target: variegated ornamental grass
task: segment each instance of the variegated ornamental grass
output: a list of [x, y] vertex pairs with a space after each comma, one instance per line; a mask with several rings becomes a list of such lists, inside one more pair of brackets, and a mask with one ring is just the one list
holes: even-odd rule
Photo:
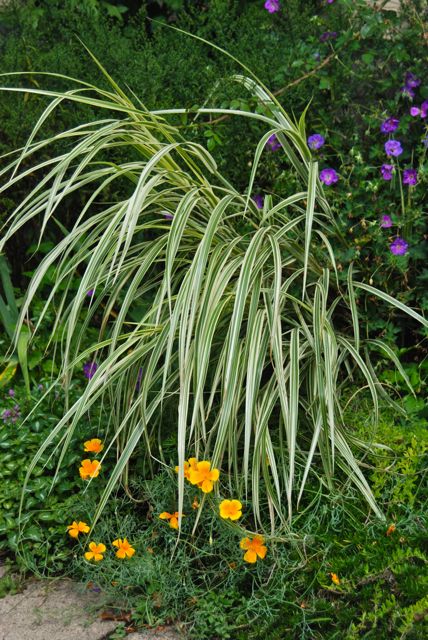
[[[427, 324], [418, 313], [369, 285], [355, 279], [350, 269], [347, 289], [338, 285], [334, 252], [336, 242], [342, 242], [306, 142], [304, 114], [298, 123], [291, 119], [264, 86], [249, 77], [237, 76], [233, 79], [259, 99], [265, 113], [209, 108], [199, 109], [199, 114], [227, 114], [259, 120], [267, 129], [256, 149], [248, 191], [242, 195], [218, 172], [215, 161], [203, 146], [186, 140], [167, 119], [186, 110], [148, 111], [136, 97], [129, 98], [103, 69], [111, 87], [109, 91], [66, 77], [72, 89], [63, 93], [34, 88], [10, 89], [52, 98], [23, 149], [4, 158], [2, 193], [34, 173], [41, 179], [7, 221], [0, 248], [33, 217], [42, 218], [41, 237], [51, 219], [59, 219], [70, 195], [83, 189], [87, 200], [61, 242], [42, 260], [29, 285], [19, 322], [21, 326], [46, 272], [55, 265], [56, 280], [38, 323], [55, 300], [56, 326], [63, 329], [60, 359], [60, 379], [68, 383], [76, 367], [96, 358], [99, 366], [79, 400], [69, 407], [29, 467], [28, 478], [45, 450], [55, 444], [59, 468], [78, 422], [95, 403], [109, 400], [111, 436], [100, 458], [101, 466], [110, 447], [118, 447], [117, 463], [109, 475], [92, 528], [118, 481], [127, 482], [129, 459], [137, 448], [145, 453], [148, 470], [155, 459], [163, 460], [162, 441], [165, 431], [163, 409], [172, 399], [177, 408], [177, 465], [182, 468], [187, 457], [194, 456], [221, 470], [220, 483], [235, 497], [251, 504], [258, 528], [282, 531], [301, 499], [310, 472], [330, 490], [344, 480], [354, 482], [376, 514], [380, 514], [355, 454], [358, 443], [343, 421], [343, 388], [357, 370], [372, 394], [375, 415], [380, 392], [385, 395], [370, 362], [370, 351], [383, 351], [407, 377], [389, 346], [360, 338], [355, 290], [364, 290]], [[300, 191], [284, 200], [268, 198], [260, 211], [250, 197], [265, 143], [274, 132], [279, 139], [286, 162], [301, 182]], [[57, 107], [82, 102], [100, 112], [100, 118], [43, 141], [40, 134], [45, 120], [54, 116]], [[102, 319], [98, 343], [83, 351], [81, 344], [95, 314]], [[38, 152], [59, 142], [69, 150], [38, 163]], [[183, 512], [184, 474], [178, 474], [178, 514]], [[115, 150], [129, 151], [129, 161], [119, 163], [113, 159]], [[80, 278], [78, 294], [70, 296], [70, 284]], [[89, 304], [86, 292], [94, 290]]]

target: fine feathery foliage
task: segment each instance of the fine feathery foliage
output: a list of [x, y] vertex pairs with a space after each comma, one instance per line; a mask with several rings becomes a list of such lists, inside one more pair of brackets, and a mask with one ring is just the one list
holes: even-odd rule
[[[51, 444], [57, 449], [59, 470], [78, 423], [93, 404], [106, 399], [112, 408], [110, 447], [117, 447], [117, 459], [100, 500], [97, 518], [118, 482], [127, 482], [128, 464], [137, 447], [145, 453], [148, 471], [155, 461], [182, 467], [187, 456], [196, 456], [221, 469], [231, 494], [252, 502], [256, 526], [266, 529], [265, 514], [270, 513], [271, 529], [286, 527], [294, 506], [300, 504], [309, 475], [332, 491], [334, 482], [354, 482], [376, 514], [381, 515], [355, 454], [359, 444], [343, 420], [343, 383], [356, 373], [370, 389], [376, 416], [379, 394], [385, 395], [370, 360], [371, 350], [382, 351], [406, 375], [393, 351], [384, 343], [360, 338], [355, 289], [360, 289], [395, 306], [427, 326], [427, 322], [417, 312], [379, 290], [354, 278], [350, 268], [346, 290], [338, 285], [335, 260], [335, 243], [343, 243], [318, 178], [318, 169], [307, 146], [304, 116], [296, 123], [258, 81], [239, 75], [233, 77], [259, 101], [257, 113], [230, 109], [198, 108], [198, 116], [228, 114], [257, 120], [267, 129], [256, 148], [247, 194], [238, 193], [218, 171], [212, 156], [200, 144], [187, 142], [167, 120], [187, 110], [148, 111], [137, 98], [130, 99], [99, 64], [111, 87], [110, 91], [58, 75], [74, 85], [67, 93], [33, 88], [4, 88], [52, 98], [23, 149], [3, 157], [1, 193], [30, 176], [39, 175], [39, 181], [6, 222], [0, 248], [33, 217], [42, 216], [41, 237], [52, 219], [61, 227], [61, 209], [69, 196], [81, 190], [83, 203], [71, 229], [64, 229], [64, 238], [41, 262], [30, 283], [17, 324], [18, 335], [46, 273], [54, 267], [56, 279], [38, 322], [53, 305], [56, 313], [56, 329], [62, 333], [59, 379], [67, 385], [77, 365], [96, 359], [99, 366], [82, 396], [67, 409], [29, 466], [27, 478]], [[267, 140], [276, 134], [289, 170], [300, 178], [301, 191], [276, 202], [268, 196], [260, 210], [251, 198], [252, 187]], [[45, 121], [67, 103], [83, 103], [103, 112], [102, 119], [83, 124], [44, 140], [36, 139]], [[162, 411], [168, 402], [177, 407], [177, 461], [163, 460], [162, 441], [166, 434]], [[38, 151], [58, 143], [69, 145], [69, 150], [37, 164]], [[98, 343], [84, 349], [86, 330], [95, 320], [100, 326]], [[178, 474], [178, 512], [182, 512], [184, 477]], [[128, 162], [115, 162], [116, 149], [128, 150]], [[80, 279], [77, 294], [70, 296], [71, 284]], [[88, 305], [87, 291], [94, 290]]]

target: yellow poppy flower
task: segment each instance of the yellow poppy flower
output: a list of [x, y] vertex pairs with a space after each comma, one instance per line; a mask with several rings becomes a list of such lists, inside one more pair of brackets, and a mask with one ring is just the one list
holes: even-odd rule
[[81, 461], [81, 467], [79, 468], [79, 472], [82, 479], [93, 478], [97, 477], [101, 468], [100, 462], [96, 460], [84, 459], [86, 460]]
[[[171, 514], [167, 512], [162, 512], [159, 516], [160, 519], [169, 520], [169, 526], [174, 529], [178, 529], [178, 524], [179, 512], [175, 512], [174, 514]], [[181, 517], [185, 517], [184, 513]]]
[[219, 504], [220, 516], [224, 519], [228, 519], [235, 520], [239, 519], [242, 515], [242, 503], [238, 500], [231, 500], [225, 499]]
[[95, 438], [84, 442], [84, 450], [85, 452], [100, 453], [104, 447], [101, 440], [97, 438]]
[[79, 533], [87, 533], [90, 531], [90, 527], [84, 522], [80, 521], [79, 522], [73, 521], [73, 523], [72, 524], [67, 526], [67, 528], [68, 532], [71, 537], [76, 538], [78, 537]]
[[213, 483], [219, 479], [219, 473], [220, 473], [218, 469], [211, 469], [211, 463], [207, 461], [201, 461], [196, 464], [196, 469], [190, 469], [190, 482], [194, 485], [198, 485], [204, 493], [210, 493], [213, 489]]
[[121, 559], [125, 559], [126, 557], [130, 558], [134, 555], [135, 551], [125, 537], [122, 541], [120, 538], [112, 542], [112, 545], [118, 548], [116, 552], [116, 556]]
[[261, 535], [257, 535], [252, 539], [247, 537], [241, 540], [240, 544], [240, 548], [247, 551], [244, 555], [244, 560], [249, 563], [255, 563], [258, 557], [262, 559], [266, 556], [267, 548], [264, 544], [264, 539]]
[[334, 584], [338, 585], [340, 584], [340, 580], [337, 574], [335, 573], [330, 573], [331, 579]]
[[85, 558], [89, 561], [93, 559], [96, 563], [104, 558], [103, 554], [106, 550], [106, 546], [102, 543], [90, 542], [89, 547], [90, 551], [84, 554]]

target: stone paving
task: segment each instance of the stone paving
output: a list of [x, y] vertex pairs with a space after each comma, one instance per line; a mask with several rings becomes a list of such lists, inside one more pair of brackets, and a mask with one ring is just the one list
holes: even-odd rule
[[[107, 640], [118, 625], [116, 621], [103, 620], [98, 616], [102, 604], [102, 595], [85, 590], [70, 580], [61, 579], [53, 580], [45, 580], [29, 579], [22, 592], [0, 598], [0, 640]], [[127, 640], [179, 640], [180, 636], [170, 628], [160, 628], [126, 635]], [[5, 568], [0, 567], [0, 579]]]

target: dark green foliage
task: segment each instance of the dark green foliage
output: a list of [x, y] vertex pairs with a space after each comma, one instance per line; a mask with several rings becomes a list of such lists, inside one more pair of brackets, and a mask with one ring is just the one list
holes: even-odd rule
[[[35, 402], [40, 401], [47, 388], [46, 383], [32, 389], [32, 400], [25, 399], [23, 390], [16, 389], [14, 397], [10, 396], [8, 390], [3, 390], [0, 399], [0, 534], [0, 552], [13, 552], [21, 564], [35, 572], [56, 572], [64, 570], [71, 549], [67, 544], [66, 527], [72, 520], [88, 518], [89, 514], [85, 503], [89, 495], [80, 496], [84, 484], [78, 473], [80, 461], [89, 454], [83, 454], [82, 440], [96, 436], [97, 426], [90, 428], [85, 423], [77, 435], [70, 453], [65, 458], [57, 477], [54, 490], [52, 484], [58, 458], [51, 455], [51, 451], [46, 452], [28, 483], [20, 520], [19, 513], [22, 489], [28, 466], [44, 439], [63, 414], [65, 398], [62, 390], [53, 393], [50, 400], [44, 400], [34, 409]], [[74, 385], [72, 396], [80, 393], [80, 389]], [[24, 422], [23, 418], [34, 407], [32, 415]], [[5, 417], [5, 412], [12, 409], [12, 417]]]

